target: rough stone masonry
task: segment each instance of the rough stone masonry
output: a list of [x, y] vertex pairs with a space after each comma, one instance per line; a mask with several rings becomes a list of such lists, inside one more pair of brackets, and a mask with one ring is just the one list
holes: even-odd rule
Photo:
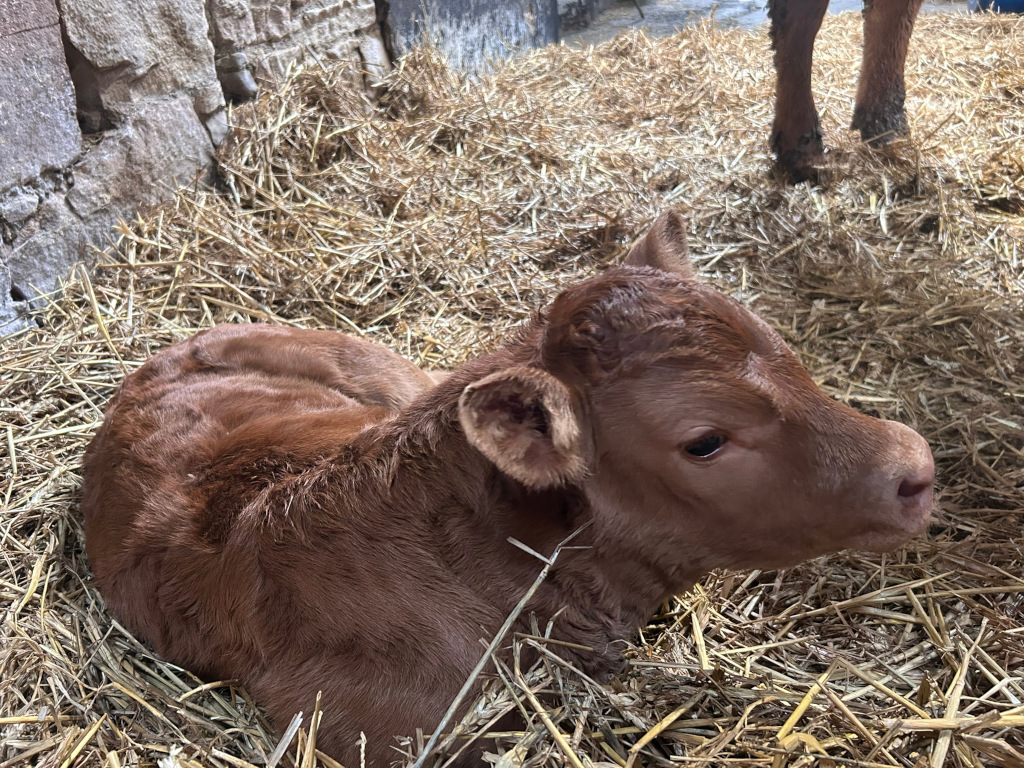
[[594, 12], [605, 0], [134, 0], [0, 0], [0, 337], [30, 326], [32, 309], [44, 304], [76, 262], [87, 261], [114, 240], [114, 226], [141, 207], [167, 200], [176, 185], [196, 183], [211, 169], [214, 150], [227, 135], [226, 101], [243, 101], [255, 95], [259, 81], [271, 82], [293, 64], [327, 60], [350, 62], [363, 78], [352, 87], [367, 87], [390, 68], [391, 60], [427, 35], [445, 51], [454, 65], [472, 67], [493, 58], [557, 40], [561, 18]]
[[243, 100], [255, 94], [257, 82], [311, 56], [353, 62], [370, 78], [389, 68], [389, 59], [380, 35], [375, 0], [131, 0], [0, 0], [0, 337], [27, 326], [30, 308], [56, 289], [71, 266], [112, 241], [112, 227], [140, 207], [165, 200], [176, 184], [191, 184], [210, 167], [214, 150], [227, 134], [225, 99]]

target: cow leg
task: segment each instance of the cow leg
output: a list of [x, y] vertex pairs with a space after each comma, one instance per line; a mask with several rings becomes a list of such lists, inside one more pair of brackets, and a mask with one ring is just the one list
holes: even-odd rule
[[771, 141], [777, 165], [791, 180], [798, 181], [815, 177], [815, 166], [822, 161], [823, 146], [819, 122], [811, 91], [811, 73], [813, 45], [828, 5], [828, 0], [769, 0], [768, 8], [771, 21], [771, 34], [777, 79], [775, 116]]
[[865, 0], [864, 21], [864, 45], [862, 65], [855, 108], [851, 128], [859, 130], [862, 138], [874, 145], [884, 145], [897, 136], [906, 136], [909, 131], [904, 105], [905, 97], [904, 70], [907, 51], [913, 28], [922, 0]]

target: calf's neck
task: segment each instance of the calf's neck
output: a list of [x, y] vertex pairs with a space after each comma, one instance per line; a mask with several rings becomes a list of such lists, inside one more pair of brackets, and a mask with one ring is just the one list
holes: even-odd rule
[[712, 568], [780, 567], [844, 548], [891, 550], [924, 528], [932, 507], [933, 462], [926, 442], [911, 428], [860, 414], [824, 396], [777, 333], [748, 310], [696, 279], [689, 264], [681, 220], [666, 213], [619, 266], [569, 288], [493, 351], [477, 357], [438, 381], [384, 348], [340, 333], [254, 325], [219, 326], [159, 352], [123, 382], [86, 454], [83, 508], [90, 564], [110, 610], [165, 657], [208, 679], [240, 680], [281, 729], [323, 691], [318, 747], [350, 767], [358, 764], [360, 733], [366, 734], [368, 765], [385, 767], [394, 757], [394, 736], [432, 731], [496, 630], [538, 575], [540, 563], [508, 540], [513, 538], [544, 554], [583, 526], [525, 610], [573, 646], [552, 646], [593, 676], [607, 676], [620, 664], [619, 647], [666, 597], [687, 588]]

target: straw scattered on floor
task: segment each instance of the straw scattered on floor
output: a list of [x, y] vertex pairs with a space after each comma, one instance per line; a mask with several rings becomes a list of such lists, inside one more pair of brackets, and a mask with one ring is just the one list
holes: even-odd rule
[[346, 71], [313, 68], [234, 114], [235, 138], [222, 153], [217, 194], [192, 190], [125, 227], [123, 238], [94, 271], [79, 270], [42, 315], [43, 328], [4, 342], [0, 375], [0, 765], [332, 765], [311, 751], [306, 720], [283, 746], [242, 688], [203, 682], [155, 656], [110, 618], [90, 580], [77, 506], [82, 452], [118, 382], [152, 352], [211, 323], [271, 322], [341, 329], [385, 343], [426, 367], [450, 367], [494, 341], [560, 288], [615, 261], [660, 210], [674, 205], [689, 219], [692, 251], [705, 277], [763, 314], [788, 338], [826, 391], [866, 412], [911, 423], [931, 441], [939, 467], [939, 511], [929, 534], [894, 556], [843, 554], [784, 572], [717, 574], [665, 606], [628, 649], [629, 667], [610, 687], [600, 687], [553, 659], [535, 670], [509, 670], [459, 729], [472, 734], [492, 712], [518, 702], [534, 716], [527, 731], [507, 735], [501, 766], [534, 765], [1017, 766], [1024, 764], [1024, 142], [1024, 23], [1017, 17], [923, 16], [918, 24], [908, 65], [908, 106], [915, 139], [879, 153], [864, 149], [848, 131], [860, 45], [859, 16], [828, 17], [816, 50], [816, 93], [830, 152], [828, 184], [787, 188], [771, 177], [765, 149], [771, 117], [772, 72], [766, 34], [696, 26], [661, 41], [626, 35], [594, 50], [552, 48], [519, 58], [474, 83], [454, 74], [430, 51], [416, 52], [390, 77], [378, 108], [352, 92]]

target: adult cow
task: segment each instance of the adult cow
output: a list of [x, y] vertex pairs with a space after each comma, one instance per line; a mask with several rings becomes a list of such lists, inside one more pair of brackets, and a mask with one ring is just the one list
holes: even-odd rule
[[[828, 5], [828, 0], [768, 0], [771, 34], [777, 78], [776, 109], [771, 141], [778, 168], [793, 182], [815, 178], [824, 150], [818, 117], [811, 91], [811, 73], [813, 45]], [[904, 66], [911, 34], [922, 0], [864, 0], [864, 45], [861, 72], [851, 128], [859, 130], [863, 140], [873, 145], [883, 145], [895, 137], [909, 134], [905, 110]]]

